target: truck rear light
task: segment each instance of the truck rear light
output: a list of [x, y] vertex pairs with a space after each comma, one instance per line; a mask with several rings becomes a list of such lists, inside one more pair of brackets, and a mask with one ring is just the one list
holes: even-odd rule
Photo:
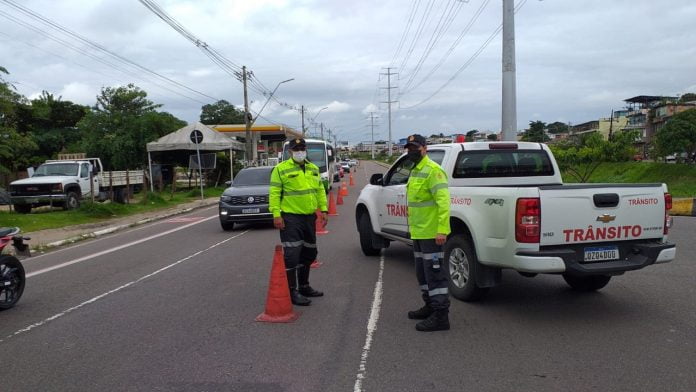
[[516, 143], [490, 143], [489, 145], [489, 149], [493, 150], [498, 149], [518, 149], [518, 144]]
[[521, 198], [517, 200], [515, 222], [515, 229], [516, 241], [519, 243], [540, 243], [540, 225], [541, 221], [540, 200], [539, 198]]
[[664, 194], [665, 202], [665, 216], [663, 234], [667, 235], [672, 225], [672, 218], [669, 214], [669, 210], [673, 209], [672, 208], [672, 198], [671, 194], [667, 193]]

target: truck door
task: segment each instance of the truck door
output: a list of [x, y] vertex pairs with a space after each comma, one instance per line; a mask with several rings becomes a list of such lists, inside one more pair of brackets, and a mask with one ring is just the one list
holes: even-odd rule
[[413, 167], [413, 162], [404, 156], [395, 163], [387, 173], [383, 180], [383, 185], [380, 190], [379, 219], [382, 231], [386, 233], [407, 237], [408, 233], [407, 212], [406, 186], [411, 170]]
[[[90, 197], [90, 172], [91, 166], [88, 162], [84, 162], [80, 164], [79, 176], [78, 179], [78, 183], [81, 189], [82, 197]], [[99, 189], [97, 188], [95, 192]]]

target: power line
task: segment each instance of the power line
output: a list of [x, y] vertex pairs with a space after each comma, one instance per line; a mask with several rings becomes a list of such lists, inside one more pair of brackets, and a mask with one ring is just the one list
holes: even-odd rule
[[[413, 105], [405, 107], [400, 108], [406, 110], [419, 106], [424, 103], [431, 99], [441, 91], [461, 74], [483, 51], [493, 40], [502, 30], [502, 23], [496, 29], [467, 61], [457, 70], [453, 76], [448, 79], [443, 85], [425, 99]], [[519, 4], [515, 9], [515, 12], [517, 12], [523, 7], [527, 0], [521, 0]]]
[[445, 7], [438, 23], [433, 30], [433, 32], [420, 57], [416, 65], [410, 74], [407, 82], [404, 87], [405, 90], [409, 88], [420, 71], [425, 61], [433, 50], [434, 48], [440, 40], [449, 29], [452, 23], [461, 9], [464, 3], [460, 1], [451, 2], [451, 7]]
[[11, 0], [1, 0], [6, 4], [27, 16], [40, 22], [41, 23], [85, 44], [121, 62], [129, 65], [162, 80], [203, 97], [214, 100], [218, 99], [194, 89], [158, 73], [116, 53], [97, 43], [82, 36], [30, 9], [18, 4]]
[[483, 12], [491, 0], [484, 0], [460, 34], [441, 58], [426, 76], [422, 79], [414, 86], [408, 89], [405, 89], [400, 95], [402, 96], [414, 90], [423, 84], [427, 80], [440, 68], [453, 52], [463, 39], [469, 32], [474, 24]]
[[398, 68], [403, 70], [415, 48], [416, 45], [419, 40], [421, 35], [424, 28], [427, 24], [426, 22], [432, 9], [434, 5], [434, 0], [430, 0], [424, 11], [419, 23], [418, 27], [412, 39], [406, 54], [404, 58]]
[[404, 32], [403, 32], [399, 43], [390, 63], [391, 66], [393, 66], [396, 59], [401, 50], [412, 25], [413, 20], [421, 0], [414, 0], [412, 5]]
[[87, 51], [73, 44], [46, 31], [36, 27], [0, 10], [0, 16], [1, 16], [19, 25], [35, 32], [55, 42], [76, 52], [92, 59], [118, 71], [128, 76], [154, 85], [161, 89], [166, 90], [172, 93], [202, 104], [208, 103], [185, 94], [169, 88], [161, 84], [134, 73], [130, 70]]

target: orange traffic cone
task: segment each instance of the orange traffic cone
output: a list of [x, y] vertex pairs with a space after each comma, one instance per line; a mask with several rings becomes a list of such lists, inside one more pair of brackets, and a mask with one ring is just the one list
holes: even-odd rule
[[337, 216], [339, 215], [337, 211], [335, 200], [333, 194], [333, 192], [329, 192], [329, 198], [328, 215], [331, 216]]
[[343, 200], [343, 196], [341, 190], [338, 190], [337, 193], [337, 199], [336, 204], [338, 205], [342, 205], [344, 204]]
[[315, 230], [317, 235], [324, 235], [330, 233], [322, 223], [321, 215], [321, 211], [317, 209], [316, 214], [317, 217], [315, 226]]
[[349, 184], [350, 186], [354, 186], [355, 184], [354, 179], [352, 173], [349, 176]]
[[342, 196], [348, 196], [348, 189], [346, 184], [344, 180], [342, 183], [342, 184], [340, 192], [341, 192]]
[[283, 323], [293, 322], [298, 318], [298, 314], [294, 313], [290, 297], [289, 289], [283, 256], [283, 250], [281, 245], [276, 245], [275, 250], [269, 284], [266, 306], [264, 312], [255, 318], [256, 321], [264, 322]]
[[310, 268], [319, 268], [322, 264], [323, 266], [323, 262], [317, 261], [319, 260], [314, 260], [312, 264], [311, 263]]

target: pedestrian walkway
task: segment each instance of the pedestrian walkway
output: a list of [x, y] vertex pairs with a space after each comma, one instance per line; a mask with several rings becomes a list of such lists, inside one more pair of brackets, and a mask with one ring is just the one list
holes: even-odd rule
[[185, 213], [193, 210], [218, 204], [219, 198], [215, 197], [190, 202], [178, 205], [174, 207], [121, 217], [95, 223], [67, 226], [61, 228], [49, 229], [31, 232], [21, 233], [31, 239], [29, 243], [33, 251], [49, 249], [91, 238], [95, 238], [121, 230], [158, 220]]

